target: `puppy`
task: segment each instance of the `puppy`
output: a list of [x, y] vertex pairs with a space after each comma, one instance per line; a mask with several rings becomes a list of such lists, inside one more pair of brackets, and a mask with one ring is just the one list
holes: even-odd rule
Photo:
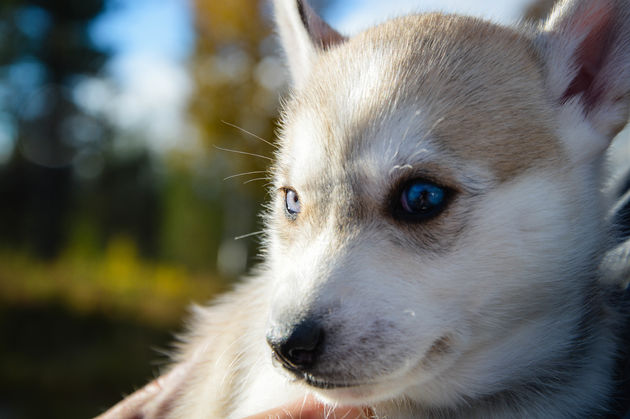
[[612, 231], [606, 215], [612, 205], [602, 192], [604, 152], [616, 133], [626, 124], [630, 102], [630, 2], [626, 0], [567, 0], [559, 3], [543, 26], [505, 27], [475, 18], [438, 14], [415, 15], [394, 19], [347, 39], [318, 17], [304, 0], [275, 0], [276, 19], [292, 80], [292, 91], [284, 107], [271, 202], [266, 217], [265, 260], [253, 276], [210, 307], [197, 308], [170, 373], [110, 411], [107, 417], [186, 418], [240, 418], [312, 394], [329, 405], [368, 406], [377, 418], [589, 418], [602, 416], [614, 410], [615, 362], [619, 348], [617, 328], [624, 318], [614, 301], [622, 289], [602, 276], [599, 266], [611, 244]]

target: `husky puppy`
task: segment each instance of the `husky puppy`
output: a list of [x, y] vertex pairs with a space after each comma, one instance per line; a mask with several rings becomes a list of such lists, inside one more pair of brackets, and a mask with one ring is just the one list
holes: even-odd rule
[[197, 308], [171, 372], [109, 413], [111, 417], [182, 418], [241, 418], [311, 394], [331, 405], [369, 406], [376, 418], [598, 418], [612, 411], [619, 311], [610, 301], [621, 288], [602, 279], [598, 269], [612, 238], [606, 215], [612, 205], [602, 192], [603, 155], [615, 134], [626, 124], [630, 103], [630, 2], [626, 0], [567, 0], [560, 3], [542, 26], [506, 27], [470, 17], [429, 13], [397, 18], [348, 38], [331, 29], [303, 0], [275, 0], [275, 13], [292, 80], [292, 92], [284, 107], [274, 177], [273, 198], [266, 218], [265, 261], [254, 276], [212, 306]]

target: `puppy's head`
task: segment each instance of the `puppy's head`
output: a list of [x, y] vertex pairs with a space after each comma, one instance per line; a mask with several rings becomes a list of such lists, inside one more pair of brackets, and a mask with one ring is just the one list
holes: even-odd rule
[[280, 366], [327, 400], [345, 403], [372, 403], [391, 398], [408, 398], [438, 405], [501, 389], [512, 377], [535, 376], [538, 367], [562, 355], [568, 341], [578, 334], [581, 306], [591, 282], [606, 232], [601, 220], [605, 205], [599, 192], [598, 163], [610, 140], [626, 121], [630, 88], [628, 15], [615, 0], [569, 1], [557, 9], [544, 27], [511, 29], [471, 18], [433, 14], [395, 19], [349, 39], [331, 29], [301, 0], [276, 0], [276, 12], [293, 82], [293, 92], [285, 107], [275, 175], [274, 199], [269, 216], [268, 267], [274, 279], [267, 339]]

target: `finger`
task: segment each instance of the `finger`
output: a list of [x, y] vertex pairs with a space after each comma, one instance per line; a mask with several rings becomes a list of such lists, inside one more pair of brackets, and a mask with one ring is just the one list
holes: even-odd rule
[[138, 412], [159, 394], [161, 387], [157, 379], [125, 398], [106, 412], [94, 419], [123, 419], [137, 417]]

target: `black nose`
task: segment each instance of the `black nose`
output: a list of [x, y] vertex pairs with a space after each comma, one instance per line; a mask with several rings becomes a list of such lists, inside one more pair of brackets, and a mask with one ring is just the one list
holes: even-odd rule
[[323, 331], [321, 327], [317, 322], [306, 319], [290, 327], [275, 327], [270, 330], [267, 335], [267, 341], [273, 351], [275, 356], [286, 368], [294, 370], [302, 370], [306, 369], [314, 364], [320, 352], [323, 340]]

